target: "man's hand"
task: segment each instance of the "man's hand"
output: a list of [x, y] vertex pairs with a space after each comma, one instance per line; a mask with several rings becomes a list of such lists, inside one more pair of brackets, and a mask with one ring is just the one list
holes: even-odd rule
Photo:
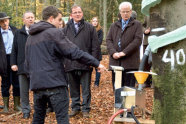
[[0, 75], [0, 83], [2, 81], [2, 77]]
[[124, 52], [119, 52], [119, 54], [120, 58], [126, 55]]
[[114, 59], [119, 59], [120, 57], [119, 53], [117, 52], [118, 53], [114, 53], [113, 56]]
[[101, 64], [100, 63], [97, 69], [98, 69], [98, 72], [102, 72], [106, 70], [107, 72], [107, 69]]
[[144, 34], [149, 34], [150, 32], [150, 27], [148, 28], [144, 31]]
[[13, 71], [18, 71], [18, 66], [16, 65], [12, 65], [11, 68]]

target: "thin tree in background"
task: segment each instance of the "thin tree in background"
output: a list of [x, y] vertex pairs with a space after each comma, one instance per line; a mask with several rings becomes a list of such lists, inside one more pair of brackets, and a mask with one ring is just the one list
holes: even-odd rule
[[62, 7], [61, 6], [60, 0], [56, 0], [56, 7], [58, 8]]
[[101, 24], [102, 18], [103, 20], [102, 15], [102, 2], [103, 4], [102, 0], [99, 0], [99, 19]]
[[104, 41], [106, 39], [107, 29], [107, 0], [103, 0], [103, 27], [104, 37]]

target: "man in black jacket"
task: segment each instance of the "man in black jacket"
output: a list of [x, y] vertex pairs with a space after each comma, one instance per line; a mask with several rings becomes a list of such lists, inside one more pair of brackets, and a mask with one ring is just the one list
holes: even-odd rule
[[35, 18], [33, 13], [28, 11], [29, 12], [25, 12], [23, 16], [23, 20], [24, 26], [15, 33], [13, 45], [11, 57], [11, 67], [13, 71], [18, 71], [18, 75], [20, 87], [21, 105], [22, 110], [23, 114], [23, 118], [29, 118], [30, 114], [29, 94], [29, 80], [25, 73], [24, 67], [25, 53], [25, 46], [27, 39], [27, 38], [29, 34], [28, 32], [31, 25], [35, 23], [34, 22]]
[[4, 105], [4, 110], [2, 110], [6, 113], [8, 112], [9, 102], [9, 92], [11, 84], [12, 84], [13, 88], [14, 104], [14, 110], [18, 111], [22, 110], [20, 108], [20, 95], [18, 78], [16, 74], [18, 72], [14, 72], [11, 70], [10, 61], [10, 57], [12, 50], [12, 46], [13, 42], [14, 34], [17, 29], [15, 27], [11, 26], [9, 26], [9, 21], [10, 17], [5, 14], [7, 13], [1, 12], [0, 13], [0, 52], [2, 66], [1, 64], [0, 65], [0, 75], [2, 76], [2, 80], [1, 87], [3, 99]]
[[[70, 88], [70, 93], [72, 101], [72, 102], [71, 106], [72, 110], [69, 116], [72, 117], [76, 115], [81, 111], [81, 107], [82, 107], [83, 117], [89, 117], [90, 106], [91, 100], [91, 89], [90, 91], [91, 79], [92, 69], [91, 67], [84, 64], [77, 62], [79, 61], [73, 61], [69, 59], [65, 60], [65, 69], [67, 73], [68, 80]], [[97, 33], [94, 27], [83, 19], [83, 12], [80, 6], [74, 5], [71, 9], [71, 15], [72, 19], [68, 22], [66, 28], [65, 26], [64, 31], [68, 38], [82, 50], [88, 53], [98, 59], [98, 54], [100, 49], [100, 45], [99, 45]], [[82, 95], [83, 101], [81, 106], [80, 102], [80, 85], [82, 88]]]
[[100, 70], [104, 69], [104, 66], [100, 64], [98, 60], [91, 56], [87, 53], [82, 51], [65, 36], [62, 29], [58, 29], [55, 27], [59, 27], [62, 15], [58, 9], [53, 6], [49, 6], [43, 10], [42, 15], [44, 21], [37, 23], [32, 25], [29, 32], [30, 36], [28, 37], [26, 45], [25, 58], [25, 68], [28, 72], [30, 77], [30, 87], [34, 94], [34, 111], [33, 124], [43, 124], [46, 113], [46, 108], [47, 100], [49, 99], [56, 115], [57, 120], [58, 124], [69, 124], [68, 112], [69, 104], [69, 98], [67, 89], [67, 84], [63, 61], [66, 56], [68, 59], [77, 60], [82, 63], [92, 66], [96, 67]]

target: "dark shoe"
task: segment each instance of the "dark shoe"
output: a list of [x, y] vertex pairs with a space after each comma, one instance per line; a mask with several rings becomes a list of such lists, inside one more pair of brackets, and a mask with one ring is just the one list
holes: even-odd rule
[[28, 119], [30, 117], [30, 113], [23, 113], [23, 117], [24, 119]]
[[5, 107], [1, 106], [0, 105], [0, 109], [3, 109]]
[[85, 118], [89, 118], [89, 112], [82, 112], [83, 114], [84, 119]]
[[72, 111], [69, 113], [69, 117], [73, 117], [80, 113], [80, 111]]
[[21, 111], [22, 110], [20, 106], [20, 97], [18, 96], [14, 96], [14, 110], [17, 111]]

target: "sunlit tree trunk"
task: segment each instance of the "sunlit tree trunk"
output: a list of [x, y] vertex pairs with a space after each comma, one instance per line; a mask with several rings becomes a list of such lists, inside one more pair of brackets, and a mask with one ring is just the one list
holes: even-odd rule
[[99, 6], [100, 4], [99, 9], [99, 19], [100, 23], [101, 23], [103, 19], [102, 16], [102, 2], [103, 4], [102, 0], [99, 0]]
[[60, 8], [61, 5], [60, 0], [56, 0], [56, 7], [59, 8]]
[[70, 5], [70, 4], [68, 0], [67, 0], [66, 5], [67, 5], [66, 8], [68, 14], [70, 14], [70, 8], [71, 10]]
[[103, 27], [104, 35], [104, 39], [106, 39], [107, 29], [107, 10], [106, 12], [107, 8], [107, 0], [103, 0]]

